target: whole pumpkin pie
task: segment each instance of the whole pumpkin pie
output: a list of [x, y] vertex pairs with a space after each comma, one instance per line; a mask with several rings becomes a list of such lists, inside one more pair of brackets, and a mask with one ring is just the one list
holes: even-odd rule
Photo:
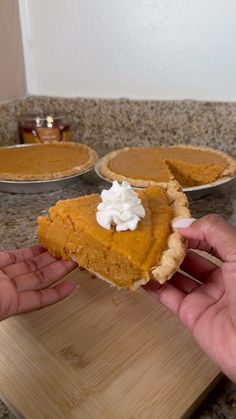
[[97, 159], [97, 152], [85, 144], [74, 142], [35, 144], [10, 147], [0, 147], [0, 180], [46, 180], [60, 178], [80, 173], [92, 167], [95, 163]]
[[141, 187], [146, 187], [157, 183], [164, 184], [175, 178], [179, 182], [182, 187], [188, 187], [202, 185], [213, 182], [221, 178], [236, 175], [236, 163], [234, 159], [227, 154], [221, 151], [208, 148], [180, 145], [179, 146], [161, 147], [135, 147], [125, 148], [111, 152], [103, 157], [98, 164], [98, 169], [101, 175], [105, 176], [107, 179], [120, 181], [127, 180], [131, 185]]
[[[172, 222], [178, 218], [190, 217], [187, 199], [181, 190], [179, 185], [176, 181], [172, 181], [164, 187], [156, 185], [142, 190], [134, 190], [138, 204], [142, 206], [142, 214], [135, 229], [133, 225], [129, 230], [123, 231], [124, 225], [123, 221], [118, 227], [111, 224], [111, 229], [99, 223], [98, 209], [102, 203], [101, 195], [94, 194], [66, 200], [61, 200], [49, 209], [49, 216], [38, 216], [38, 236], [40, 241], [48, 250], [51, 254], [59, 258], [75, 260], [82, 267], [94, 273], [102, 279], [119, 288], [134, 289], [153, 278], [162, 283], [168, 280], [178, 268], [182, 262], [185, 255], [185, 246], [182, 238], [172, 227]], [[130, 206], [129, 202], [125, 202], [125, 214]], [[118, 210], [114, 207], [115, 218]], [[110, 222], [110, 211], [107, 218]], [[108, 200], [108, 206], [113, 204]]]

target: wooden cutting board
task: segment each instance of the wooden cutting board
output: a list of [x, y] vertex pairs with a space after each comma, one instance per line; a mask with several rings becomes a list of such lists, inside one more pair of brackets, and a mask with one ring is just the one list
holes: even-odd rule
[[85, 271], [76, 270], [67, 277], [77, 280], [78, 286], [76, 292], [67, 299], [53, 306], [39, 311], [9, 319], [0, 323], [0, 338], [1, 342], [0, 361], [0, 394], [11, 403], [27, 419], [69, 419], [73, 418], [86, 419], [145, 418], [177, 419], [188, 416], [220, 377], [219, 370], [201, 351], [190, 334], [168, 310], [156, 301], [142, 289], [135, 292], [117, 290], [100, 280], [93, 277]]

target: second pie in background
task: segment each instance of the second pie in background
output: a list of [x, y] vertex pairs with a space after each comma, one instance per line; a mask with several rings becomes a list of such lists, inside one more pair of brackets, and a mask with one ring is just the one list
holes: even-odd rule
[[129, 147], [113, 151], [101, 158], [98, 164], [98, 169], [100, 174], [110, 180], [116, 180], [120, 181], [127, 180], [132, 186], [141, 187], [147, 187], [155, 184], [164, 185], [175, 178], [183, 188], [208, 184], [224, 178], [228, 176], [234, 176], [236, 173], [236, 162], [231, 156], [221, 151], [210, 148], [199, 147], [183, 145], [163, 147]]

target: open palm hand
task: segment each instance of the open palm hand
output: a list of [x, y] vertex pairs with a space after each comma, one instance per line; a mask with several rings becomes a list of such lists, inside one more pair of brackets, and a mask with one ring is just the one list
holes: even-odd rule
[[[180, 269], [196, 279], [189, 278], [182, 272], [176, 273], [170, 281], [162, 286], [158, 285], [155, 281], [150, 281], [144, 288], [176, 314], [184, 325], [188, 327], [201, 347], [219, 366], [227, 376], [236, 382], [236, 229], [231, 226], [221, 217], [214, 215], [210, 215], [194, 222], [189, 228], [179, 228], [178, 231], [187, 239], [188, 249], [197, 249], [205, 251], [217, 257], [223, 262], [220, 266], [191, 250], [188, 250], [187, 255]], [[180, 221], [173, 227], [181, 227]]]
[[75, 268], [77, 264], [71, 261], [67, 262], [53, 258], [40, 244], [29, 248], [11, 251], [0, 252], [0, 320], [8, 317], [12, 315], [42, 308], [48, 305], [58, 302], [70, 294], [76, 286], [74, 283], [61, 283], [51, 287], [52, 283], [53, 284]]

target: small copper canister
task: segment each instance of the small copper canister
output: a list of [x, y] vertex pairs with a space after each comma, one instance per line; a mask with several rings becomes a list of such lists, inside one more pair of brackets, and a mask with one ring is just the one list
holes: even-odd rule
[[72, 135], [70, 127], [70, 121], [68, 116], [64, 114], [40, 113], [29, 113], [21, 115], [20, 120], [20, 131], [21, 143], [37, 143], [69, 141], [71, 140]]

